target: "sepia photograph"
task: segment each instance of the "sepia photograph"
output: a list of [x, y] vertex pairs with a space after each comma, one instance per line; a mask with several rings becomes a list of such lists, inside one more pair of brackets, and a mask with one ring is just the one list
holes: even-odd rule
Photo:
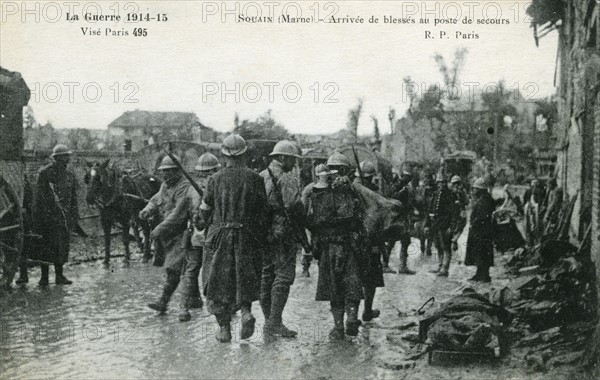
[[591, 380], [600, 378], [600, 0], [297, 0], [293, 1], [181, 0], [0, 0], [0, 379], [258, 379]]

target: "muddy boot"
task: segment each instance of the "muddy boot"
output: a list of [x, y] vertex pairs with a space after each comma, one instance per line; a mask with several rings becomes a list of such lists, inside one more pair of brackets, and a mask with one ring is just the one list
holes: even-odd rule
[[228, 313], [225, 313], [221, 315], [215, 315], [216, 318], [219, 325], [219, 331], [216, 335], [216, 340], [223, 343], [227, 343], [231, 341], [232, 337], [231, 332], [230, 317]]
[[39, 286], [47, 286], [49, 283], [49, 266], [47, 265], [42, 264], [40, 267], [41, 269], [41, 277], [39, 282]]
[[408, 268], [407, 262], [408, 258], [408, 246], [405, 248], [403, 245], [402, 248], [400, 256], [400, 264], [398, 272], [398, 274], [415, 275], [413, 274], [417, 273], [409, 269]]
[[370, 286], [365, 286], [364, 289], [365, 296], [364, 305], [364, 310], [362, 316], [362, 322], [368, 322], [375, 318], [378, 318], [380, 314], [380, 311], [372, 308], [374, 299], [376, 292], [376, 287]]
[[28, 270], [27, 265], [21, 265], [19, 268], [19, 277], [16, 281], [16, 284], [20, 285], [29, 283], [28, 282]]
[[288, 292], [280, 291], [276, 291], [272, 293], [272, 304], [269, 318], [266, 322], [264, 328], [266, 334], [273, 335], [280, 335], [287, 338], [293, 338], [297, 336], [297, 332], [286, 327], [282, 321], [282, 313], [287, 301], [289, 290]]
[[152, 309], [157, 311], [162, 314], [166, 312], [168, 304], [172, 295], [175, 291], [179, 283], [180, 277], [180, 273], [173, 271], [167, 271], [167, 279], [160, 298], [158, 302], [148, 304], [147, 306]]
[[358, 302], [349, 302], [346, 306], [346, 334], [350, 336], [357, 336], [359, 331], [359, 327], [362, 323], [358, 318]]
[[191, 309], [199, 309], [203, 307], [203, 302], [201, 298], [199, 297], [197, 298], [193, 298], [190, 302], [189, 300], [188, 308]]
[[345, 336], [344, 323], [344, 310], [331, 310], [334, 320], [334, 328], [330, 331], [329, 336], [330, 339], [335, 341], [344, 340]]
[[443, 264], [440, 271], [438, 272], [437, 276], [440, 277], [448, 277], [449, 273], [449, 269], [451, 258], [451, 254], [448, 252], [444, 252], [443, 263]]
[[67, 279], [63, 274], [63, 265], [61, 264], [56, 264], [55, 267], [55, 281], [57, 285], [69, 285], [73, 283], [72, 281]]
[[380, 310], [376, 309], [371, 309], [373, 310], [364, 310], [362, 316], [362, 321], [364, 322], [368, 322], [380, 316]]
[[191, 315], [188, 309], [182, 309], [179, 314], [178, 317], [179, 321], [182, 322], [186, 322], [191, 320]]
[[244, 305], [242, 308], [241, 322], [242, 320], [241, 326], [240, 339], [248, 339], [254, 334], [255, 324], [256, 321], [251, 312], [251, 305]]

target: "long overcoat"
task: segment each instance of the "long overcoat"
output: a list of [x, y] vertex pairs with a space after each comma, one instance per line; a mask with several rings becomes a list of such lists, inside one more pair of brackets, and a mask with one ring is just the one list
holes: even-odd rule
[[37, 254], [32, 254], [32, 259], [57, 264], [63, 264], [68, 261], [70, 245], [70, 232], [76, 226], [79, 219], [77, 197], [77, 181], [74, 173], [68, 169], [61, 169], [53, 163], [42, 168], [38, 174], [33, 211], [34, 215], [33, 220], [34, 232], [42, 236]]
[[207, 297], [209, 312], [216, 314], [223, 312], [220, 307], [240, 308], [242, 304], [258, 300], [259, 296], [262, 266], [262, 248], [265, 241], [267, 224], [266, 217], [267, 206], [266, 193], [263, 178], [248, 168], [235, 166], [224, 168], [209, 179], [202, 203], [201, 209], [211, 213], [203, 258], [202, 275], [203, 294]]
[[465, 265], [471, 266], [473, 265], [486, 267], [493, 266], [494, 262], [494, 223], [492, 215], [495, 210], [495, 204], [490, 194], [486, 192], [478, 199], [474, 199], [470, 217], [470, 223], [465, 260]]

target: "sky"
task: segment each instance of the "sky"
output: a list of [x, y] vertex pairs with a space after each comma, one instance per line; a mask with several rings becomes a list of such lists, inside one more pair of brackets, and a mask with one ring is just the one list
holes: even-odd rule
[[[544, 37], [537, 48], [525, 12], [528, 1], [439, 2], [431, 1], [357, 1], [235, 2], [165, 1], [27, 2], [28, 14], [20, 2], [0, 0], [0, 66], [20, 72], [33, 92], [30, 104], [38, 122], [51, 121], [56, 128], [84, 128], [103, 129], [125, 111], [134, 110], [195, 112], [203, 124], [220, 131], [231, 131], [236, 111], [242, 119], [253, 119], [270, 109], [275, 118], [292, 133], [326, 134], [335, 132], [345, 127], [349, 110], [362, 98], [365, 102], [358, 133], [372, 132], [371, 114], [377, 118], [384, 133], [389, 131], [388, 110], [393, 106], [399, 118], [408, 108], [407, 90], [403, 85], [403, 77], [410, 76], [420, 89], [443, 81], [433, 57], [438, 52], [451, 64], [455, 49], [468, 48], [466, 64], [459, 77], [459, 87], [464, 97], [473, 89], [504, 80], [510, 89], [519, 89], [528, 99], [553, 95], [557, 42], [556, 32]], [[293, 24], [276, 22], [281, 13], [294, 15], [300, 11], [303, 17], [322, 19], [327, 22]], [[90, 22], [83, 19], [85, 13], [114, 15], [117, 8], [122, 20]], [[235, 22], [241, 16], [274, 15], [274, 23]], [[132, 23], [124, 23], [127, 12], [152, 16], [155, 20]], [[384, 23], [384, 18], [414, 18], [415, 24]], [[497, 20], [506, 24], [479, 25], [476, 20]], [[458, 24], [433, 25], [436, 20], [458, 20]], [[80, 18], [76, 21], [66, 21], [68, 10]], [[329, 15], [346, 19], [347, 23], [333, 23]], [[133, 36], [137, 28], [145, 29], [147, 36]], [[456, 33], [475, 35], [479, 38], [456, 38]], [[112, 31], [128, 32], [128, 36], [113, 36]], [[463, 24], [462, 20], [469, 15], [474, 24]], [[431, 24], [419, 24], [419, 18], [428, 18]], [[166, 22], [156, 20], [158, 14], [167, 16]], [[365, 23], [348, 23], [361, 16]], [[378, 18], [379, 23], [368, 23], [371, 16]], [[101, 36], [87, 34], [100, 29]], [[425, 38], [426, 30], [435, 38]], [[441, 30], [448, 33], [439, 39]]]

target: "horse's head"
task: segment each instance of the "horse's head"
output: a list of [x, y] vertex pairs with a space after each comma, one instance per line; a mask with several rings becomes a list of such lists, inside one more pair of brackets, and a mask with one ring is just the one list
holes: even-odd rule
[[88, 170], [83, 178], [87, 186], [86, 200], [88, 204], [93, 205], [98, 204], [105, 205], [110, 203], [116, 196], [118, 189], [118, 176], [117, 169], [110, 165], [110, 160], [108, 159], [101, 163], [88, 163]]

